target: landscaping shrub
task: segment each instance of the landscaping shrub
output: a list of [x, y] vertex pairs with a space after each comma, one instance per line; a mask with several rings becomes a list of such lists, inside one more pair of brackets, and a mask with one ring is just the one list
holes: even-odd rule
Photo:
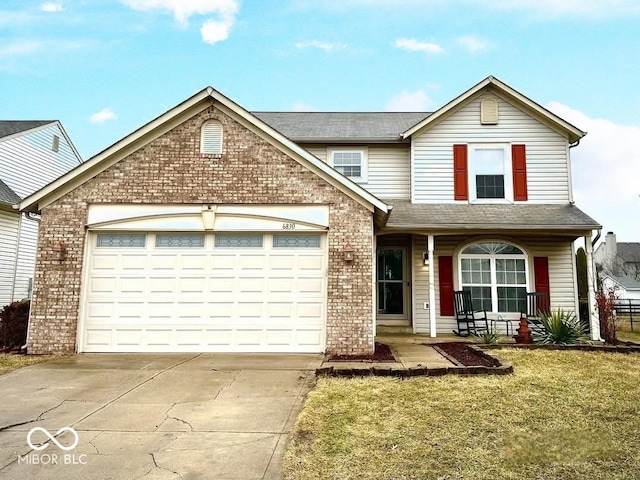
[[600, 324], [600, 333], [605, 342], [611, 344], [617, 344], [618, 342], [616, 330], [617, 324], [617, 319], [615, 313], [615, 307], [616, 297], [613, 289], [607, 289], [600, 288], [596, 293], [596, 302], [598, 307]]
[[30, 300], [23, 300], [14, 302], [4, 307], [0, 312], [0, 349], [9, 350], [21, 347], [26, 343], [28, 322], [30, 304]]
[[490, 331], [486, 331], [484, 332], [478, 336], [481, 343], [486, 344], [496, 344], [498, 340], [497, 334], [493, 332]]
[[541, 314], [541, 322], [545, 332], [541, 334], [534, 334], [534, 340], [539, 343], [548, 344], [560, 344], [565, 345], [578, 343], [584, 334], [584, 329], [580, 321], [573, 312], [566, 312], [561, 309], [559, 309], [554, 312]]

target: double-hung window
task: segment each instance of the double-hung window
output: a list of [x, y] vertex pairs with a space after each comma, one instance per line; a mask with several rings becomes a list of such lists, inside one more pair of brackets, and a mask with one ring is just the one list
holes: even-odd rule
[[498, 203], [506, 201], [513, 201], [513, 187], [511, 161], [511, 152], [508, 144], [469, 144], [469, 190], [471, 202]]
[[330, 163], [336, 170], [352, 180], [359, 183], [367, 183], [367, 148], [330, 148], [329, 153]]
[[462, 290], [470, 291], [473, 303], [475, 309], [498, 313], [517, 313], [526, 311], [527, 273], [527, 257], [521, 249], [513, 245], [502, 242], [483, 242], [470, 245], [463, 250], [460, 255], [460, 283]]

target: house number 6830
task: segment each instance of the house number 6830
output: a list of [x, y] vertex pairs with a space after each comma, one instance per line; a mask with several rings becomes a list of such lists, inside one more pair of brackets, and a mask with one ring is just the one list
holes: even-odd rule
[[295, 228], [295, 223], [283, 223], [282, 228], [284, 230], [294, 230]]

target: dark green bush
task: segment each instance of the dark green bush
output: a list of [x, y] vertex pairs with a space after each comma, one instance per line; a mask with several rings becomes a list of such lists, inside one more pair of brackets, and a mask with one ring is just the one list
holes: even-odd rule
[[28, 300], [14, 302], [4, 307], [0, 312], [0, 349], [13, 349], [18, 348], [26, 343], [30, 303]]

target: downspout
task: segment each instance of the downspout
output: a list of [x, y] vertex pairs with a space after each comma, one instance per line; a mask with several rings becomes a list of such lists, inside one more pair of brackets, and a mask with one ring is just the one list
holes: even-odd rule
[[[32, 313], [33, 309], [31, 307], [31, 301], [33, 297], [34, 292], [35, 280], [35, 268], [34, 273], [32, 284], [30, 300], [29, 316], [28, 321], [27, 329], [26, 342], [20, 349], [26, 351], [30, 334], [31, 320]], [[38, 222], [38, 242], [39, 240], [39, 236], [41, 220], [41, 216], [37, 215], [32, 212], [25, 212], [25, 217], [30, 220]], [[36, 243], [36, 253], [38, 250], [38, 243]]]
[[595, 247], [595, 245], [601, 236], [601, 230], [597, 230], [597, 233], [595, 237], [592, 241], [592, 246]]

